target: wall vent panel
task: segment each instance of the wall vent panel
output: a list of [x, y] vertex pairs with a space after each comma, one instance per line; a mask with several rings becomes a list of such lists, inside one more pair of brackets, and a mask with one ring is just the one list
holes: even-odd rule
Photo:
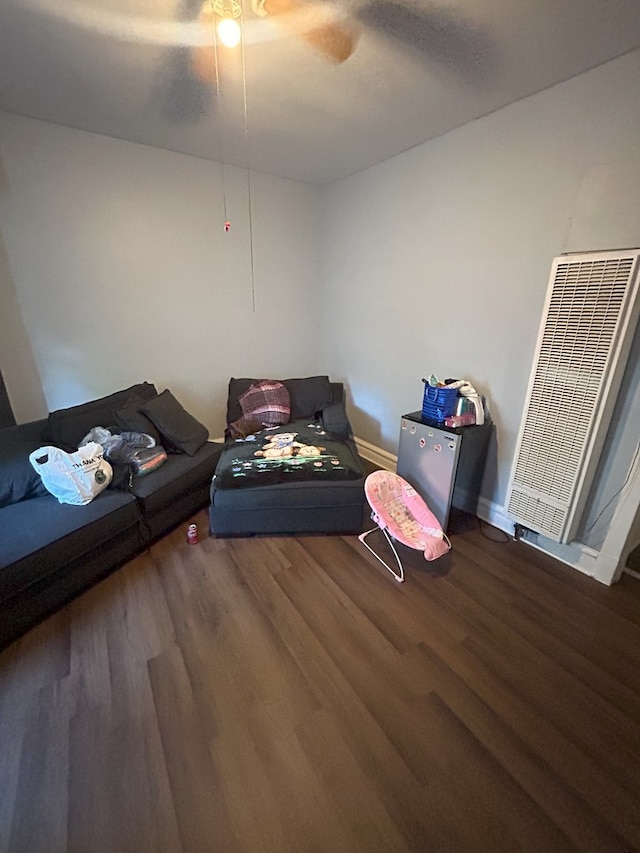
[[637, 320], [639, 308], [640, 250], [570, 255], [554, 258], [525, 404], [507, 498], [507, 512], [518, 523], [560, 542], [570, 541], [579, 522], [609, 423]]

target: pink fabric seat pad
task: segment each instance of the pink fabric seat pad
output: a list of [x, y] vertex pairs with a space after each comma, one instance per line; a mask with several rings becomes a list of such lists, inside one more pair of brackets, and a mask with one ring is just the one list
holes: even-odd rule
[[423, 499], [408, 482], [396, 474], [384, 471], [376, 471], [369, 475], [365, 483], [365, 495], [375, 515], [374, 519], [381, 529], [387, 529], [392, 537], [406, 546], [424, 552], [425, 559], [433, 560], [447, 552], [450, 546], [445, 540], [440, 524]]

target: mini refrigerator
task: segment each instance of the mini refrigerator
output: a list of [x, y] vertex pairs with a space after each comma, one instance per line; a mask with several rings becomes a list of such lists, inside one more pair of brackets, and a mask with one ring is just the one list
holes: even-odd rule
[[420, 411], [403, 415], [401, 419], [397, 463], [397, 473], [410, 483], [425, 501], [446, 532], [448, 525], [451, 506], [475, 515], [492, 427], [491, 421], [487, 420], [484, 424], [453, 428], [442, 425], [436, 426], [424, 419]]

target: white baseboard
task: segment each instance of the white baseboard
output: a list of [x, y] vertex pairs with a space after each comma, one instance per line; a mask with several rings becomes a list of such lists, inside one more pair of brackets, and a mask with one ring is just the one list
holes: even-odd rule
[[478, 501], [477, 512], [477, 517], [494, 527], [501, 530], [511, 536], [514, 534], [514, 521], [504, 512], [504, 507], [493, 502], [481, 496]]
[[361, 457], [385, 470], [395, 472], [397, 463], [397, 456], [374, 445], [359, 438], [355, 437], [355, 441], [358, 452]]

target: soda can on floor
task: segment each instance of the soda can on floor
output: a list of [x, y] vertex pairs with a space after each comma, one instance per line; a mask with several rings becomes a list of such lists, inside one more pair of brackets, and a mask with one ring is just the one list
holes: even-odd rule
[[190, 524], [188, 528], [187, 535], [187, 542], [190, 544], [198, 544], [198, 530], [196, 524]]

